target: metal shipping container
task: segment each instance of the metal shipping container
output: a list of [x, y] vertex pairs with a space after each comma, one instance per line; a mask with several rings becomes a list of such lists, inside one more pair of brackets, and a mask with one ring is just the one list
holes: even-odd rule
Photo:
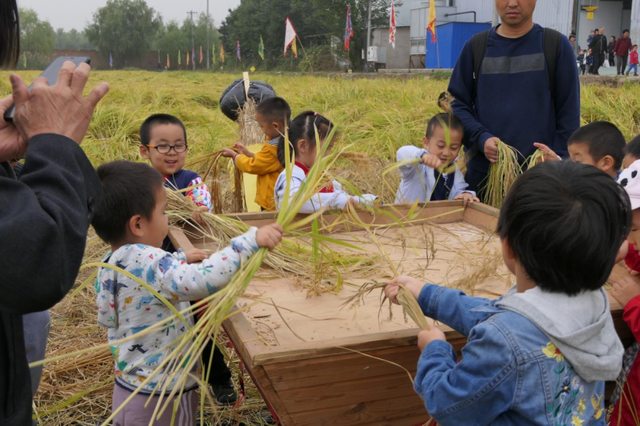
[[455, 65], [462, 49], [465, 43], [474, 35], [491, 27], [491, 23], [455, 22], [451, 22], [437, 26], [437, 44], [431, 42], [431, 37], [429, 36], [426, 42], [426, 68], [435, 69], [439, 68], [446, 69], [452, 69]]

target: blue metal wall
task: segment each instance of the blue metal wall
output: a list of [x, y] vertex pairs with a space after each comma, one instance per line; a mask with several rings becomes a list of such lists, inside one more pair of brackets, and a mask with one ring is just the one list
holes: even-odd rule
[[485, 23], [451, 22], [437, 26], [436, 30], [437, 40], [437, 44], [431, 42], [431, 34], [427, 34], [426, 49], [426, 63], [425, 68], [432, 69], [442, 68], [443, 69], [450, 69], [454, 67], [462, 49], [467, 40], [477, 33], [491, 28], [491, 23]]

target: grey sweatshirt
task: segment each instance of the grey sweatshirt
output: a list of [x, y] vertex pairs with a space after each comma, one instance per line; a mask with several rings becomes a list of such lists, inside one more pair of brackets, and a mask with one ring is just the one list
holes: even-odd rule
[[576, 296], [546, 292], [537, 287], [519, 294], [513, 286], [496, 305], [505, 309], [521, 314], [539, 327], [550, 339], [563, 354], [580, 376], [587, 381], [598, 381], [615, 380], [621, 371], [624, 348], [616, 332], [610, 311], [609, 299], [604, 289], [583, 292]]

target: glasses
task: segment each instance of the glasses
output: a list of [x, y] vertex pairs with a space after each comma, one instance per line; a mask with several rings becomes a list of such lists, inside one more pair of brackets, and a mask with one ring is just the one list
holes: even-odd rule
[[172, 149], [177, 153], [182, 153], [186, 151], [188, 147], [187, 144], [181, 143], [180, 144], [172, 145], [165, 144], [157, 145], [150, 145], [152, 144], [147, 145], [148, 147], [155, 148], [159, 153], [164, 154], [168, 154]]

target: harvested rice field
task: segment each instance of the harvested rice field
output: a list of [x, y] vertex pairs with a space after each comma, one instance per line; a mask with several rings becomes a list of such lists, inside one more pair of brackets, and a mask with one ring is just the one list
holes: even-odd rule
[[[382, 309], [379, 289], [369, 293], [358, 303], [348, 303], [364, 284], [387, 280], [398, 272], [491, 298], [501, 295], [512, 282], [500, 260], [498, 241], [492, 233], [464, 223], [412, 226], [409, 232], [394, 228], [375, 230], [379, 244], [372, 243], [367, 232], [361, 230], [332, 236], [337, 239], [359, 246], [372, 255], [368, 268], [341, 276], [341, 292], [335, 293], [336, 277], [328, 272], [334, 282], [323, 282], [309, 277], [278, 273], [263, 267], [238, 303], [258, 336], [259, 344], [268, 348], [299, 345], [303, 340], [318, 342], [384, 332], [400, 332], [417, 328], [411, 319], [403, 316], [400, 307], [394, 305], [392, 319], [386, 304]], [[421, 144], [427, 120], [439, 111], [436, 101], [448, 82], [424, 77], [371, 79], [342, 76], [314, 76], [255, 74], [251, 79], [267, 82], [290, 103], [294, 114], [307, 110], [317, 111], [335, 122], [339, 131], [338, 146], [347, 150], [331, 169], [331, 174], [347, 181], [361, 192], [379, 195], [385, 203], [393, 202], [398, 181], [397, 172], [383, 174], [394, 162], [396, 150], [405, 144]], [[225, 88], [240, 75], [177, 72], [165, 73], [115, 71], [93, 73], [88, 88], [102, 80], [110, 83], [111, 91], [99, 105], [82, 146], [94, 165], [121, 159], [140, 161], [138, 129], [145, 117], [162, 111], [183, 119], [188, 132], [189, 152], [186, 168], [205, 174], [212, 164], [212, 155], [239, 140], [239, 128], [219, 111], [219, 98]], [[99, 425], [110, 415], [113, 383], [113, 360], [108, 348], [46, 364], [34, 408], [44, 425]], [[91, 284], [71, 293], [51, 311], [52, 322], [47, 351], [47, 358], [106, 344], [106, 332], [96, 324], [95, 293]], [[582, 86], [582, 124], [606, 119], [617, 125], [628, 140], [640, 133], [640, 84], [629, 82], [619, 86], [595, 85]], [[206, 404], [204, 424], [267, 425], [267, 408], [247, 371], [239, 372], [237, 355], [228, 349], [236, 390], [242, 377], [247, 396], [238, 408], [223, 408]], [[219, 209], [227, 214], [237, 211], [229, 169], [222, 158], [219, 167], [206, 179], [209, 187], [220, 187]], [[106, 252], [106, 246], [90, 235], [84, 263], [100, 261]], [[8, 73], [0, 71], [0, 97], [9, 93]], [[75, 288], [91, 280], [93, 268], [81, 271]], [[22, 76], [29, 82], [37, 76], [37, 72], [23, 72]], [[221, 334], [220, 340], [225, 347], [228, 339]]]

